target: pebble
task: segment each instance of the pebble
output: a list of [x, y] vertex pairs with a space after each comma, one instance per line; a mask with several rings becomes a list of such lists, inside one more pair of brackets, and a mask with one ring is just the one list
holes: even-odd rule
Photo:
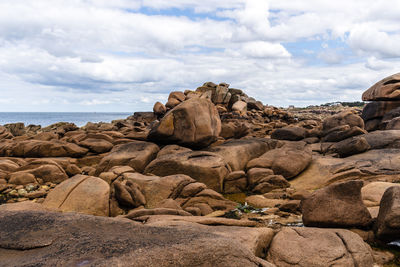
[[18, 191], [17, 191], [19, 196], [24, 196], [28, 193], [27, 192], [23, 187], [22, 189], [18, 189]]

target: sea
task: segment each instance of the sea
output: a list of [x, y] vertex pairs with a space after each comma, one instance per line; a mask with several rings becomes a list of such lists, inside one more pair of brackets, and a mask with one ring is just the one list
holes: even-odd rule
[[0, 125], [11, 123], [23, 122], [27, 126], [32, 124], [36, 125], [40, 125], [43, 127], [59, 122], [68, 122], [76, 124], [79, 127], [86, 125], [87, 122], [110, 122], [113, 120], [124, 119], [133, 114], [133, 112], [129, 113], [97, 112], [0, 112]]

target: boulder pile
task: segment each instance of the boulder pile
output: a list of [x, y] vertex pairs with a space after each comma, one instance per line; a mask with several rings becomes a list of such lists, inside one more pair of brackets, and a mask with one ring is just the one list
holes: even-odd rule
[[19, 123], [0, 126], [0, 263], [8, 266], [55, 265], [91, 266], [104, 265], [143, 266], [337, 266], [369, 266], [399, 263], [395, 255], [371, 248], [369, 244], [378, 244], [383, 248], [397, 244], [400, 239], [400, 131], [396, 128], [398, 92], [399, 77], [397, 73], [376, 84], [364, 93], [363, 99], [369, 101], [362, 112], [357, 108], [344, 108], [304, 113], [269, 106], [246, 95], [243, 90], [230, 88], [229, 84], [208, 82], [194, 90], [170, 92], [166, 103], [156, 102], [152, 112], [137, 112], [128, 118], [107, 123], [90, 123], [80, 128], [71, 123], [63, 122], [44, 127]]
[[381, 130], [400, 129], [400, 122], [398, 118], [400, 115], [400, 73], [398, 73], [387, 77], [373, 85], [373, 86], [363, 93], [362, 98], [363, 101], [372, 101], [365, 106], [362, 113], [362, 117], [365, 122], [366, 130], [370, 131], [377, 130]]

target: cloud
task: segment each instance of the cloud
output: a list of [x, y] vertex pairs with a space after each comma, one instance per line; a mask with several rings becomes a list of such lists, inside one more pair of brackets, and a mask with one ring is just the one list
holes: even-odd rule
[[176, 90], [194, 89], [206, 81], [227, 82], [270, 104], [286, 106], [290, 104], [305, 105], [338, 100], [359, 100], [362, 91], [378, 80], [398, 71], [399, 65], [400, 25], [398, 21], [400, 6], [399, 1], [348, 1], [294, 0], [290, 1], [272, 0], [223, 0], [219, 1], [171, 0], [118, 0], [114, 1], [98, 0], [37, 0], [28, 2], [23, 0], [2, 0], [0, 4], [0, 88], [2, 95], [2, 110], [96, 111], [96, 109], [115, 111], [151, 110], [153, 101], [166, 101], [169, 91]]
[[287, 58], [291, 56], [289, 52], [280, 44], [264, 42], [260, 41], [256, 41], [254, 42], [250, 42], [243, 44], [242, 49], [240, 54], [246, 56], [254, 58]]

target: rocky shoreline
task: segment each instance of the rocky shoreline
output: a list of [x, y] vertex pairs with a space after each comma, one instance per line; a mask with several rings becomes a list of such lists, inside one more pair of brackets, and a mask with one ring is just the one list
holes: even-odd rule
[[400, 236], [400, 74], [395, 74], [375, 84], [363, 94], [363, 101], [370, 101], [363, 109], [346, 107], [298, 109], [282, 109], [266, 105], [225, 83], [216, 84], [208, 82], [194, 90], [170, 92], [167, 104], [156, 102], [152, 112], [137, 112], [126, 119], [105, 123], [90, 123], [80, 128], [71, 123], [59, 123], [43, 128], [35, 125], [9, 124], [0, 127], [0, 266], [283, 266], [395, 266], [400, 263], [398, 253], [393, 253]]

